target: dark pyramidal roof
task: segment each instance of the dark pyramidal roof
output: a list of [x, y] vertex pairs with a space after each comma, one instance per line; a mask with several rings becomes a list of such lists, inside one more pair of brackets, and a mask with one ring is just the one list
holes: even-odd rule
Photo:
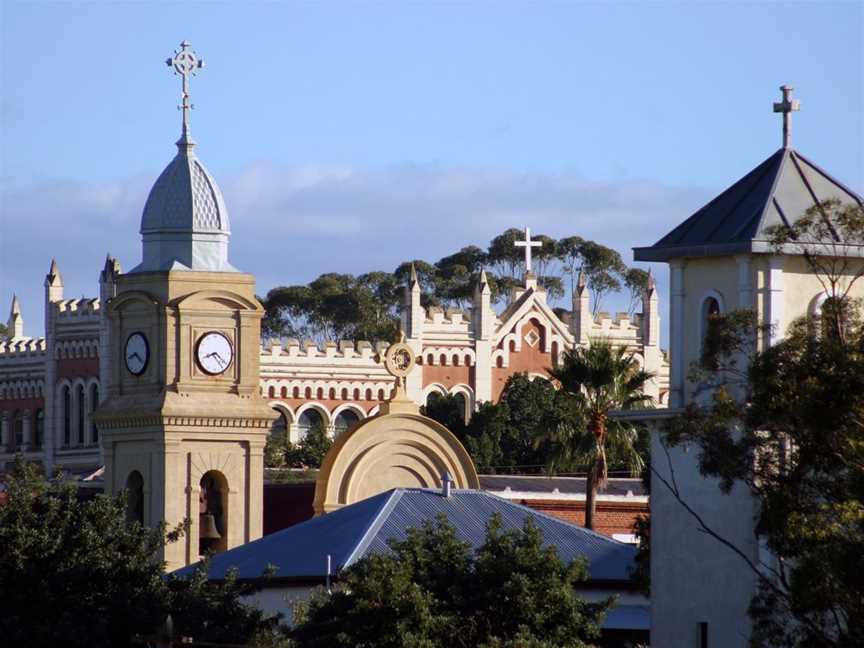
[[864, 199], [796, 151], [790, 148], [782, 148], [650, 247], [634, 248], [634, 259], [641, 261], [666, 261], [672, 258], [718, 256], [754, 252], [771, 252], [765, 232], [772, 225], [795, 222], [808, 208], [834, 197], [844, 203], [853, 202], [864, 207]]

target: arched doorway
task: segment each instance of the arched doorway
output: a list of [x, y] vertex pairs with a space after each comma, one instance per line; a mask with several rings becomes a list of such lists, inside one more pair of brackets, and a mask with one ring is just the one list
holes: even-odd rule
[[360, 416], [355, 411], [348, 409], [343, 409], [337, 416], [334, 422], [334, 434], [337, 437], [346, 432], [354, 426], [360, 421]]
[[228, 484], [224, 475], [218, 471], [212, 470], [205, 473], [200, 480], [199, 511], [199, 554], [203, 555], [208, 552], [217, 553], [227, 550], [228, 518]]
[[273, 440], [283, 441], [287, 438], [289, 423], [286, 413], [280, 409], [274, 407], [273, 409], [280, 415], [271, 423], [270, 435]]
[[312, 430], [322, 430], [325, 426], [324, 418], [318, 410], [314, 408], [309, 408], [302, 413], [298, 420], [298, 435], [300, 440], [306, 437]]
[[127, 500], [126, 515], [128, 523], [137, 522], [143, 525], [144, 521], [144, 511], [143, 478], [141, 473], [136, 470], [131, 472], [127, 478], [126, 482]]

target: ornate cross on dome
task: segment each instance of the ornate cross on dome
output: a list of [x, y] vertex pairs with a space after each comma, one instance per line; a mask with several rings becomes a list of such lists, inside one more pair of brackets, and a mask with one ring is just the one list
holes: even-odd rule
[[180, 45], [180, 49], [175, 51], [174, 57], [166, 60], [167, 67], [173, 67], [175, 74], [179, 74], [182, 78], [182, 105], [177, 107], [183, 111], [183, 128], [181, 142], [186, 143], [189, 139], [189, 110], [195, 107], [190, 103], [189, 80], [196, 73], [197, 69], [203, 68], [205, 62], [190, 49], [190, 43], [184, 40]]
[[525, 231], [525, 241], [514, 241], [514, 247], [525, 247], [525, 257], [526, 273], [532, 273], [532, 247], [542, 247], [542, 241], [531, 241], [530, 228], [526, 226]]
[[783, 113], [783, 148], [789, 148], [791, 140], [791, 112], [800, 110], [800, 101], [791, 99], [791, 94], [794, 88], [788, 85], [784, 85], [780, 87], [783, 94], [783, 101], [773, 103], [773, 111], [776, 113]]

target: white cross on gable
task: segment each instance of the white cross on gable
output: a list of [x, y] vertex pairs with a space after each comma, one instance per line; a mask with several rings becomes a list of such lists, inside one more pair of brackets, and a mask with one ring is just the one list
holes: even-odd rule
[[532, 248], [542, 246], [542, 241], [531, 241], [530, 228], [526, 226], [525, 231], [525, 241], [514, 241], [514, 247], [525, 247], [525, 257], [526, 273], [532, 273]]

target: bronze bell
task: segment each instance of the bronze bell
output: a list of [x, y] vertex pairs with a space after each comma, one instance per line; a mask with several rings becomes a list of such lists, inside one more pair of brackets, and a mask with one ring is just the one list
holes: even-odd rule
[[199, 519], [200, 528], [199, 537], [201, 539], [220, 539], [221, 535], [218, 531], [215, 522], [215, 518], [213, 514], [205, 513], [201, 513]]

